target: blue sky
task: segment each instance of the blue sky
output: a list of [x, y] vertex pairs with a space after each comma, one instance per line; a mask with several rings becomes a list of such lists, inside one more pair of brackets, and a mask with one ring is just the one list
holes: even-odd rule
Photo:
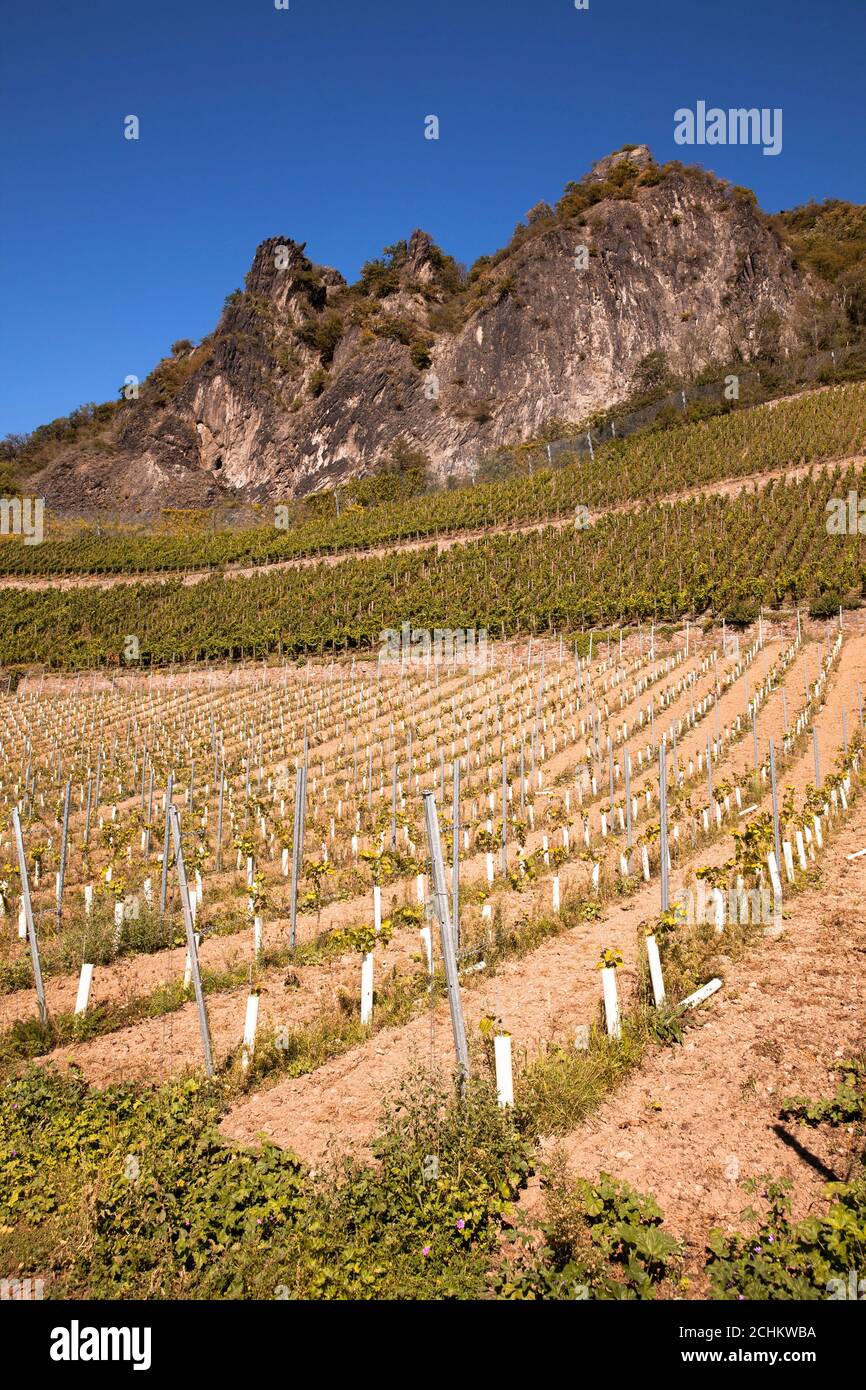
[[[2, 308], [0, 339], [0, 431], [26, 431], [87, 401], [111, 398], [126, 375], [144, 377], [177, 337], [200, 338], [214, 326], [226, 294], [241, 284], [258, 242], [275, 234], [307, 242], [308, 255], [354, 279], [362, 262], [419, 225], [467, 264], [502, 245], [527, 209], [627, 141], [649, 143], [657, 158], [699, 158], [723, 177], [754, 187], [763, 206], [774, 211], [816, 196], [866, 201], [866, 116], [862, 72], [866, 40], [866, 0], [591, 0], [586, 12], [565, 0], [300, 0], [278, 12], [272, 0], [153, 0], [128, 6], [113, 0], [44, 1], [6, 8], [0, 63]], [[711, 105], [783, 108], [783, 152], [768, 158], [757, 146], [687, 150], [673, 144], [674, 110], [702, 99]], [[424, 140], [424, 118], [434, 113], [440, 120], [440, 140]], [[124, 116], [140, 119], [139, 141], [123, 139]]]

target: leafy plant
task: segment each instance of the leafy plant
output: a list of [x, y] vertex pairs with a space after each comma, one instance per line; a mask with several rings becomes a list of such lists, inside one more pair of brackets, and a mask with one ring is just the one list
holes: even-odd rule
[[386, 947], [391, 939], [393, 931], [391, 919], [383, 919], [379, 933], [377, 933], [373, 924], [366, 924], [356, 927], [341, 928], [331, 932], [329, 936], [329, 946], [336, 952], [355, 952], [362, 955], [370, 954], [377, 946]]
[[509, 1299], [579, 1299], [618, 1300], [652, 1299], [660, 1285], [674, 1276], [682, 1254], [679, 1242], [662, 1228], [662, 1215], [653, 1197], [640, 1193], [602, 1172], [597, 1183], [569, 1179], [561, 1160], [555, 1161], [545, 1176], [546, 1219], [540, 1226], [545, 1243], [539, 1247], [534, 1233], [518, 1233], [514, 1242], [516, 1255], [496, 1281], [497, 1296]]
[[612, 968], [615, 969], [623, 965], [624, 961], [620, 952], [613, 948], [606, 947], [602, 949], [600, 958], [597, 964], [598, 969]]

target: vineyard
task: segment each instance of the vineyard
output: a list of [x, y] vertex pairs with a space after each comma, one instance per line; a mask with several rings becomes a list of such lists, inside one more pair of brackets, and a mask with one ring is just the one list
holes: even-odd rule
[[358, 550], [492, 527], [505, 528], [572, 515], [578, 507], [600, 510], [656, 499], [715, 482], [764, 474], [790, 465], [848, 458], [866, 452], [866, 385], [851, 384], [783, 400], [751, 410], [735, 411], [703, 422], [607, 442], [587, 458], [505, 481], [443, 491], [367, 508], [353, 506], [336, 516], [333, 496], [316, 499], [315, 515], [305, 520], [303, 503], [287, 505], [282, 526], [271, 515], [268, 527], [183, 537], [97, 536], [85, 533], [73, 540], [51, 540], [34, 547], [13, 543], [0, 546], [0, 573], [12, 575], [105, 574], [152, 573], [260, 564]]
[[[847, 1287], [866, 1246], [866, 1043], [862, 1029], [863, 875], [866, 870], [866, 543], [847, 502], [865, 495], [863, 387], [853, 385], [607, 444], [579, 464], [270, 530], [180, 540], [108, 536], [1, 548], [0, 817], [0, 1279], [49, 1298], [182, 1299], [819, 1300]], [[295, 559], [308, 563], [188, 579], [196, 569]], [[28, 589], [17, 576], [80, 577]], [[827, 527], [836, 499], [845, 499], [846, 527]], [[86, 583], [94, 574], [134, 576], [127, 583]]]
[[733, 623], [755, 621], [759, 610], [805, 605], [818, 617], [861, 603], [866, 579], [866, 536], [827, 533], [828, 501], [855, 493], [866, 496], [863, 465], [851, 465], [792, 482], [778, 480], [732, 497], [712, 496], [602, 516], [591, 527], [548, 527], [520, 535], [496, 535], [438, 552], [432, 547], [297, 569], [270, 570], [251, 577], [212, 577], [191, 587], [180, 580], [106, 588], [0, 589], [0, 659], [6, 667], [42, 661], [49, 667], [81, 668], [123, 662], [128, 636], [137, 639], [137, 660], [146, 665], [378, 648], [382, 631], [410, 623], [413, 629], [485, 629], [491, 637], [511, 638], [515, 633], [580, 632], [595, 625], [677, 620], [705, 615]]
[[[779, 1178], [798, 1177], [794, 1210], [774, 1187], [764, 1228], [797, 1257], [744, 1262], [737, 1220], [743, 1194], [726, 1174], [716, 1124], [685, 1167], [708, 1164], [703, 1197], [683, 1199], [658, 1166], [664, 1194], [621, 1140], [584, 1179], [554, 1165], [540, 1191], [532, 1178], [552, 1137], [579, 1144], [583, 1118], [629, 1097], [642, 1075], [713, 1046], [713, 1030], [756, 969], [803, 972], [801, 932], [821, 886], [863, 870], [841, 854], [864, 837], [863, 629], [857, 615], [823, 625], [797, 615], [777, 625], [761, 619], [748, 633], [653, 628], [574, 643], [563, 636], [492, 642], [469, 662], [410, 653], [388, 663], [344, 657], [179, 673], [26, 677], [0, 708], [0, 910], [6, 923], [0, 962], [0, 1261], [49, 1285], [51, 1297], [594, 1297], [811, 1297], [846, 1269], [863, 1211], [857, 1185], [841, 1186], [830, 1204], [779, 1140], [759, 1155]], [[863, 929], [852, 921], [835, 946], [833, 1049], [848, 1048], [841, 1092], [856, 1135], [863, 1106], [854, 960]], [[529, 1230], [547, 1202], [545, 1222], [562, 1223], [553, 1247], [502, 1249], [515, 1209]], [[827, 1080], [821, 1057], [792, 1043], [784, 1055], [790, 1096]], [[856, 1140], [821, 1119], [843, 1101], [790, 1102], [832, 1137], [822, 1156], [838, 1168]], [[665, 1096], [641, 1121], [665, 1143], [665, 1112], [687, 1103], [688, 1089]], [[459, 1098], [449, 1085], [456, 1049], [467, 1076]], [[838, 1237], [841, 1210], [853, 1212], [849, 1245]]]

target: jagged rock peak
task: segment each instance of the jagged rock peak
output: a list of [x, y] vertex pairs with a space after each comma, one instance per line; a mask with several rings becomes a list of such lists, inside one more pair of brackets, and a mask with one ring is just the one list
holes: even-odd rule
[[424, 283], [428, 283], [436, 277], [436, 249], [432, 237], [426, 232], [420, 229], [415, 229], [412, 233], [408, 243], [406, 266], [408, 272], [412, 279]]
[[284, 236], [275, 236], [265, 240], [257, 247], [251, 267], [245, 279], [245, 288], [249, 293], [284, 302], [292, 293], [304, 292], [317, 307], [324, 303], [328, 286], [337, 286], [345, 283], [343, 276], [336, 270], [314, 264], [305, 254], [306, 244]]
[[[144, 384], [140, 397], [119, 407], [110, 458], [104, 447], [58, 451], [34, 483], [56, 508], [86, 512], [119, 495], [128, 511], [153, 511], [171, 497], [174, 506], [221, 498], [303, 496], [370, 468], [402, 439], [425, 452], [438, 476], [462, 478], [496, 449], [587, 418], [634, 393], [654, 360], [679, 379], [713, 364], [784, 354], [797, 345], [802, 306], [814, 297], [814, 285], [750, 200], [731, 197], [723, 184], [674, 164], [660, 169], [646, 145], [634, 145], [605, 156], [551, 208], [547, 205], [518, 229], [509, 246], [479, 259], [468, 274], [420, 228], [365, 263], [355, 285], [307, 258], [305, 243], [273, 236], [257, 247], [244, 292], [229, 294], [219, 326], [195, 351], [159, 365]], [[588, 263], [576, 274], [574, 246], [588, 242]]]
[[587, 182], [603, 182], [607, 180], [615, 167], [620, 164], [626, 162], [633, 164], [638, 170], [643, 170], [652, 166], [656, 162], [648, 146], [644, 144], [627, 146], [604, 157], [596, 162], [587, 176]]

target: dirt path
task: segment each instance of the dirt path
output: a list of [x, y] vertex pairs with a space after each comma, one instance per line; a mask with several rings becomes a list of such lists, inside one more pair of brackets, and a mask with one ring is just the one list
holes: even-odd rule
[[[364, 548], [347, 548], [335, 553], [322, 553], [253, 565], [228, 565], [195, 570], [145, 571], [132, 574], [31, 576], [0, 575], [0, 589], [65, 590], [88, 587], [106, 589], [120, 585], [180, 582], [185, 586], [191, 586], [212, 577], [245, 578], [271, 571], [323, 565], [334, 566], [349, 560], [376, 558], [435, 547], [438, 555], [451, 548], [498, 534], [520, 535], [549, 528], [561, 529], [575, 525], [571, 511], [567, 516], [558, 515], [517, 523], [505, 523], [451, 532], [443, 536], [432, 534], [426, 538], [388, 543]], [[856, 455], [750, 474], [601, 509], [590, 512], [590, 525], [606, 516], [620, 514], [659, 504], [686, 501], [703, 496], [735, 497], [749, 488], [762, 486], [778, 478], [797, 481], [812, 471], [819, 472], [866, 463], [866, 455]]]

